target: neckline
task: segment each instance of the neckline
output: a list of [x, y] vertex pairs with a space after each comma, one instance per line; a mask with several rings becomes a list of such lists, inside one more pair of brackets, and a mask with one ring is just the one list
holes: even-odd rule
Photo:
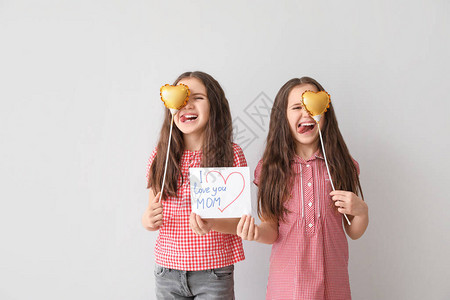
[[202, 150], [185, 150], [184, 149], [183, 154], [201, 154], [202, 152]]
[[294, 156], [294, 161], [297, 162], [302, 163], [306, 163], [313, 160], [317, 158], [321, 159], [325, 159], [324, 158], [322, 154], [320, 149], [319, 149], [314, 153], [307, 159], [305, 159], [295, 153]]

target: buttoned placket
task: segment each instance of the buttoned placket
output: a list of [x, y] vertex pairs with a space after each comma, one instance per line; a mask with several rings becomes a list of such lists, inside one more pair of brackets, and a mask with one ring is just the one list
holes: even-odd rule
[[189, 176], [190, 176], [189, 168], [191, 168], [193, 164], [192, 155], [192, 153], [188, 151], [187, 151], [184, 158], [184, 166], [181, 171], [182, 172], [183, 186], [191, 185], [190, 184]]
[[190, 152], [189, 155], [189, 167], [193, 167], [195, 162], [194, 160], [195, 158], [195, 154], [192, 152]]
[[[187, 186], [186, 187], [190, 192], [190, 175], [189, 168], [197, 166], [196, 165], [196, 155], [198, 154], [192, 151], [187, 151], [185, 155], [185, 166], [182, 171], [183, 175], [183, 186]], [[179, 206], [178, 209], [186, 209], [186, 207], [192, 205], [190, 204], [192, 203], [183, 201], [184, 202], [179, 202]]]
[[200, 159], [201, 155], [200, 151], [188, 151], [187, 154], [186, 161], [187, 171], [186, 169], [186, 174], [183, 179], [184, 179], [184, 185], [190, 185], [190, 181], [189, 174], [190, 174], [189, 169], [190, 168], [198, 167], [197, 161]]
[[[318, 218], [320, 218], [320, 207], [318, 203], [319, 199], [316, 200], [314, 196], [315, 194], [314, 187], [315, 189], [313, 174], [314, 170], [312, 165], [310, 161], [305, 161], [307, 163], [299, 162], [300, 166], [300, 187], [302, 211], [302, 219], [304, 219], [306, 228], [305, 227], [306, 232], [311, 234], [315, 232], [316, 227]], [[304, 200], [308, 194], [309, 195], [308, 199]]]

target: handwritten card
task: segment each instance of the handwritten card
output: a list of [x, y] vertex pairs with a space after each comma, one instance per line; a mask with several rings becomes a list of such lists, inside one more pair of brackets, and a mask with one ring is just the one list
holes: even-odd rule
[[228, 168], [190, 168], [190, 184], [192, 211], [203, 218], [239, 218], [244, 214], [251, 214], [250, 174], [248, 167], [232, 167]]

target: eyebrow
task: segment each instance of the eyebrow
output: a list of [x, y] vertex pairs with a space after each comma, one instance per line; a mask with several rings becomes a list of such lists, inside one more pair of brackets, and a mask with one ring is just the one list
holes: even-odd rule
[[290, 106], [290, 108], [291, 108], [298, 105], [302, 106], [304, 105], [300, 102], [298, 103], [296, 103]]
[[202, 93], [196, 93], [192, 94], [192, 96], [199, 95], [205, 96], [206, 98], [206, 95]]

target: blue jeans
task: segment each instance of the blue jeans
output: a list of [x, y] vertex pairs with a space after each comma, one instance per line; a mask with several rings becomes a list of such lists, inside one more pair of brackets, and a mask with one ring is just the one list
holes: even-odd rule
[[184, 271], [166, 268], [155, 264], [156, 293], [157, 299], [175, 299], [216, 300], [234, 300], [234, 265], [227, 266], [222, 268], [198, 271]]

